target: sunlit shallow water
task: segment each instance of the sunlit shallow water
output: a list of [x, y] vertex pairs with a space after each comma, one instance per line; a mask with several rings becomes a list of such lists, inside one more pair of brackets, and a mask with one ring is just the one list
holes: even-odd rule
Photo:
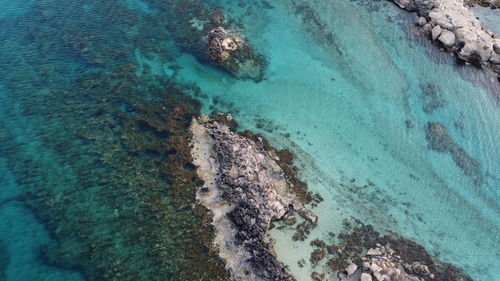
[[[288, 265], [299, 280], [309, 280], [312, 267], [299, 268], [296, 263], [300, 258], [308, 259], [311, 251], [309, 240], [327, 237], [328, 233], [341, 231], [343, 219], [356, 218], [384, 233], [395, 232], [424, 245], [433, 255], [462, 268], [476, 280], [493, 280], [500, 272], [498, 241], [499, 225], [500, 147], [500, 118], [498, 108], [499, 85], [480, 70], [457, 65], [455, 59], [412, 34], [410, 29], [414, 18], [386, 2], [312, 1], [282, 1], [265, 6], [261, 3], [241, 5], [245, 1], [215, 1], [226, 14], [243, 21], [245, 35], [269, 61], [265, 80], [258, 83], [248, 80], [239, 80], [208, 65], [201, 64], [191, 54], [180, 52], [172, 41], [163, 42], [171, 60], [155, 57], [155, 51], [126, 42], [130, 62], [138, 65], [139, 79], [148, 80], [151, 76], [142, 74], [146, 68], [154, 74], [172, 79], [181, 85], [194, 83], [206, 96], [200, 96], [203, 112], [222, 111], [232, 114], [243, 128], [263, 133], [275, 146], [294, 150], [301, 175], [311, 190], [320, 193], [326, 200], [313, 210], [319, 215], [319, 225], [304, 243], [292, 241], [289, 231], [272, 230], [278, 257]], [[31, 187], [11, 172], [13, 163], [4, 159], [13, 157], [4, 153], [1, 168], [0, 214], [5, 225], [0, 230], [0, 244], [9, 257], [0, 270], [6, 280], [29, 280], [33, 277], [67, 280], [84, 278], [79, 273], [50, 266], [39, 256], [39, 248], [52, 240], [30, 209], [23, 205], [22, 194]], [[37, 181], [48, 180], [55, 190], [78, 183], [72, 171], [76, 164], [59, 160], [58, 152], [42, 144], [52, 136], [38, 134], [40, 126], [52, 118], [38, 120], [37, 112], [43, 104], [33, 103], [31, 111], [21, 110], [16, 102], [29, 104], [32, 93], [24, 93], [23, 99], [15, 100], [20, 95], [2, 87], [2, 134], [9, 134], [4, 146], [20, 146], [24, 158], [38, 161], [47, 167]], [[449, 154], [429, 150], [424, 127], [430, 121], [443, 123], [448, 129], [454, 141], [481, 164], [480, 172], [471, 176], [464, 173]], [[10, 2], [1, 16], [4, 36], [13, 37], [13, 33], [25, 34], [25, 30], [31, 28], [29, 19], [21, 16], [29, 11], [31, 2]], [[55, 49], [41, 44], [43, 39], [25, 37], [25, 47], [5, 42], [2, 48], [18, 60], [42, 49], [38, 55]], [[89, 70], [78, 60], [60, 59], [56, 70], [66, 83], [73, 84], [72, 77]], [[118, 1], [140, 20], [161, 13], [145, 1]], [[446, 104], [426, 113], [422, 84], [435, 84]], [[97, 3], [71, 3], [72, 9], [107, 16], [114, 11], [100, 11]], [[30, 67], [10, 70], [6, 59], [3, 71], [17, 71], [21, 85], [34, 83], [28, 75]], [[70, 97], [57, 102], [81, 103], [86, 101]], [[150, 25], [152, 36], [166, 30]], [[43, 12], [59, 15], [52, 5]], [[145, 29], [129, 29], [129, 34], [140, 34]], [[53, 130], [60, 130], [65, 126], [53, 123]], [[304, 14], [298, 7], [308, 7], [309, 14]], [[34, 233], [29, 236], [18, 237], [24, 232]], [[40, 64], [53, 64], [40, 58]], [[88, 32], [82, 22], [81, 32]], [[15, 17], [16, 24], [8, 20]]]

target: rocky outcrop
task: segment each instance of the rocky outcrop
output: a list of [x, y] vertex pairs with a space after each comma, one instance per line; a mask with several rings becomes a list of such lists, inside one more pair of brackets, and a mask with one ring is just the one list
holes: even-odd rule
[[[427, 279], [428, 278], [433, 279], [434, 275], [430, 271], [428, 267], [422, 263], [416, 262], [410, 264], [404, 261], [400, 256], [396, 255], [394, 250], [388, 247], [380, 246], [369, 250], [365, 257], [361, 258], [363, 262], [362, 267], [363, 272], [361, 275], [361, 281], [376, 280], [380, 281], [391, 280], [418, 281], [422, 280], [421, 278]], [[354, 267], [355, 266], [350, 266], [352, 270]], [[355, 272], [353, 270], [350, 276]]]
[[468, 6], [466, 0], [394, 0], [395, 3], [406, 10], [418, 12], [420, 16], [418, 20], [418, 24], [425, 33], [437, 44], [449, 51], [454, 53], [464, 61], [476, 64], [500, 74], [500, 38], [489, 30], [483, 27], [472, 11]]
[[230, 53], [242, 47], [243, 43], [242, 39], [237, 35], [230, 35], [222, 26], [218, 26], [210, 31], [208, 34], [208, 41], [206, 53], [208, 58], [216, 62], [223, 62], [229, 58]]
[[170, 3], [175, 1], [170, 1], [167, 8], [166, 11], [171, 12], [169, 24], [166, 26], [174, 37], [177, 45], [181, 51], [193, 55], [199, 62], [210, 65], [239, 79], [250, 79], [256, 82], [262, 81], [265, 77], [265, 70], [267, 67], [267, 60], [265, 56], [254, 49], [250, 38], [245, 37], [245, 31], [240, 21], [228, 15], [224, 15], [223, 11], [214, 7], [213, 3], [208, 3], [211, 1], [200, 1], [190, 4], [184, 1], [177, 1], [178, 3]]
[[238, 78], [251, 79], [258, 81], [263, 79], [266, 62], [263, 56], [255, 54], [252, 47], [244, 41], [241, 35], [235, 30], [231, 28], [225, 28], [219, 25], [208, 32], [207, 36], [208, 38], [205, 53], [207, 58], [213, 63], [229, 72]]
[[197, 193], [197, 198], [213, 215], [212, 223], [216, 230], [214, 243], [232, 276], [236, 280], [295, 280], [273, 254], [272, 245], [264, 241], [272, 220], [280, 219], [292, 206], [297, 209], [303, 208], [292, 192], [282, 169], [277, 163], [279, 159], [272, 151], [268, 151], [260, 141], [246, 138], [234, 132], [226, 125], [210, 119], [205, 115], [193, 120], [190, 129], [192, 133], [192, 156], [197, 167], [197, 174], [205, 182]]

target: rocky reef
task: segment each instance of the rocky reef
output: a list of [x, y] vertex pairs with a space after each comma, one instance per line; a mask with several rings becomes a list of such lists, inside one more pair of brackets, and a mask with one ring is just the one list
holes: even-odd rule
[[[429, 254], [424, 247], [412, 241], [393, 234], [382, 235], [374, 230], [373, 226], [364, 224], [358, 220], [350, 221], [344, 220], [342, 230], [338, 233], [330, 233], [327, 241], [316, 239], [311, 242], [311, 246], [316, 247], [310, 255], [321, 257], [312, 264], [316, 271], [310, 276], [314, 280], [363, 281], [388, 281], [392, 280], [403, 281], [430, 281], [434, 280], [447, 281], [472, 281], [472, 279], [458, 268], [450, 264], [441, 261]], [[303, 265], [306, 261], [300, 260], [299, 266]], [[327, 268], [321, 269], [322, 264]], [[326, 263], [321, 262], [326, 259]]]
[[480, 167], [480, 162], [469, 155], [464, 149], [454, 142], [447, 129], [441, 122], [428, 122], [426, 128], [426, 139], [429, 145], [429, 148], [438, 152], [449, 153], [452, 157], [457, 166], [463, 170], [465, 174], [474, 178], [476, 184], [482, 183], [482, 177]]
[[431, 272], [427, 265], [417, 262], [411, 264], [407, 263], [389, 247], [387, 247], [377, 244], [377, 248], [371, 248], [367, 251], [366, 256], [361, 258], [363, 262], [362, 267], [358, 267], [355, 263], [351, 263], [346, 269], [347, 276], [352, 276], [359, 273], [361, 281], [367, 281], [376, 280], [381, 281], [388, 280], [421, 281], [421, 278], [427, 278], [434, 279], [435, 275]]
[[213, 215], [212, 224], [216, 231], [214, 245], [218, 249], [220, 257], [226, 262], [226, 266], [235, 280], [295, 280], [287, 271], [283, 264], [278, 261], [273, 253], [272, 243], [266, 242], [266, 233], [273, 220], [279, 220], [290, 210], [303, 208], [302, 200], [293, 192], [293, 183], [287, 179], [284, 171], [279, 164], [279, 156], [272, 150], [268, 150], [260, 137], [256, 139], [247, 138], [232, 131], [229, 126], [222, 122], [232, 121], [229, 116], [223, 118], [230, 118], [219, 122], [204, 116], [193, 119], [190, 129], [192, 134], [192, 151], [193, 162], [197, 167], [197, 175], [205, 182], [197, 193], [197, 198]]
[[471, 1], [457, 0], [393, 0], [397, 5], [406, 10], [418, 12], [419, 16], [417, 24], [421, 29], [433, 42], [449, 51], [454, 53], [461, 59], [467, 62], [482, 66], [485, 69], [491, 70], [500, 75], [500, 38], [492, 32], [481, 25], [480, 21], [476, 18], [473, 12], [469, 7]]

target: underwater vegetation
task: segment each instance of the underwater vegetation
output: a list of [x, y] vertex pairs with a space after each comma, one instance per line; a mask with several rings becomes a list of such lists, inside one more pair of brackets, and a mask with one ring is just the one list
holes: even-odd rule
[[[66, 9], [60, 9], [57, 1], [41, 1], [31, 8], [27, 16], [32, 19], [32, 25], [18, 27], [15, 32], [5, 34], [1, 46], [2, 52], [13, 54], [0, 58], [2, 83], [7, 93], [2, 103], [15, 105], [7, 108], [1, 127], [1, 154], [6, 157], [19, 185], [24, 188], [23, 202], [34, 211], [38, 219], [45, 223], [56, 242], [42, 249], [42, 256], [50, 265], [81, 271], [88, 280], [225, 280], [227, 276], [224, 266], [206, 245], [211, 241], [210, 226], [199, 228], [206, 223], [206, 211], [200, 206], [193, 206], [195, 189], [200, 183], [192, 166], [188, 146], [190, 119], [198, 114], [200, 104], [183, 91], [197, 92], [192, 88], [180, 89], [167, 79], [155, 76], [145, 66], [140, 73], [135, 57], [137, 50], [146, 55], [152, 50], [161, 55], [160, 60], [167, 61], [177, 54], [164, 43], [172, 38], [167, 33], [151, 29], [160, 25], [162, 17], [133, 14], [123, 3], [108, 1], [95, 7], [90, 3], [68, 3]], [[8, 120], [16, 120], [21, 114], [30, 125], [30, 131]], [[17, 139], [12, 132], [24, 131], [26, 140]]]
[[[254, 45], [237, 19], [225, 14], [210, 1], [147, 0], [139, 8], [124, 1], [69, 1], [43, 0], [35, 3], [21, 15], [0, 19], [0, 25], [7, 27], [0, 32], [0, 77], [2, 98], [0, 102], [0, 155], [5, 157], [18, 185], [22, 187], [22, 195], [15, 198], [27, 206], [46, 227], [54, 241], [40, 249], [40, 258], [50, 266], [78, 271], [88, 280], [229, 280], [230, 274], [213, 243], [215, 233], [210, 211], [196, 200], [196, 192], [206, 183], [198, 176], [191, 154], [189, 127], [192, 119], [200, 116], [201, 103], [195, 98], [208, 96], [194, 85], [179, 84], [173, 79], [181, 67], [174, 60], [182, 54], [190, 54], [202, 63], [218, 69], [233, 78], [258, 82], [264, 81], [269, 60]], [[451, 280], [461, 274], [458, 269], [435, 262], [421, 246], [399, 237], [380, 236], [370, 228], [364, 226], [348, 234], [339, 234], [340, 241], [318, 241], [311, 257], [318, 265], [321, 261], [327, 264], [326, 272], [342, 271], [353, 261], [361, 261], [363, 251], [380, 243], [389, 245], [407, 260], [423, 262], [442, 280]], [[308, 193], [306, 184], [300, 180], [290, 150], [275, 150], [263, 136], [247, 131], [239, 132], [235, 120], [228, 126], [243, 137], [261, 143], [263, 150], [271, 151], [279, 157], [279, 165], [287, 181], [293, 183], [295, 193], [312, 208], [324, 200], [320, 195]], [[435, 148], [441, 152], [448, 152], [468, 176], [480, 177], [480, 164], [448, 137], [444, 128], [434, 136], [428, 137], [430, 148], [434, 142], [445, 142], [445, 148]], [[276, 226], [294, 228], [294, 241], [305, 241], [317, 225], [317, 217], [310, 212], [290, 212]], [[297, 3], [295, 9], [311, 27], [315, 40], [336, 46], [334, 34], [325, 30], [321, 20], [308, 5]], [[430, 113], [446, 104], [436, 85], [422, 85], [422, 98], [429, 103], [425, 109]], [[8, 262], [6, 249], [0, 242], [0, 281], [5, 279], [4, 272]], [[232, 106], [214, 98], [213, 110]], [[272, 126], [259, 119], [256, 126], [270, 132]], [[260, 1], [266, 9], [274, 8], [268, 1]], [[213, 119], [221, 123], [225, 116], [213, 115]], [[313, 276], [315, 280], [323, 279], [322, 271]]]

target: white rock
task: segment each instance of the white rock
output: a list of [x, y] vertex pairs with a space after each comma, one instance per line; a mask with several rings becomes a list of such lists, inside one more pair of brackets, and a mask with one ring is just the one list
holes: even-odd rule
[[362, 273], [361, 276], [360, 281], [372, 281], [372, 276], [370, 274], [366, 273]]
[[436, 25], [432, 30], [432, 39], [433, 41], [437, 39], [441, 33], [442, 32], [442, 28], [438, 25]]
[[353, 274], [354, 274], [354, 273], [357, 269], [357, 265], [353, 263], [351, 263], [346, 269], [346, 271], [349, 276]]
[[383, 254], [380, 250], [373, 249], [369, 249], [367, 253], [368, 256], [379, 256]]
[[424, 26], [427, 22], [425, 18], [423, 17], [419, 17], [418, 20], [418, 25], [420, 26]]
[[455, 43], [455, 40], [456, 38], [454, 33], [450, 31], [446, 30], [444, 30], [439, 37], [439, 41], [446, 47], [448, 48], [452, 47]]

